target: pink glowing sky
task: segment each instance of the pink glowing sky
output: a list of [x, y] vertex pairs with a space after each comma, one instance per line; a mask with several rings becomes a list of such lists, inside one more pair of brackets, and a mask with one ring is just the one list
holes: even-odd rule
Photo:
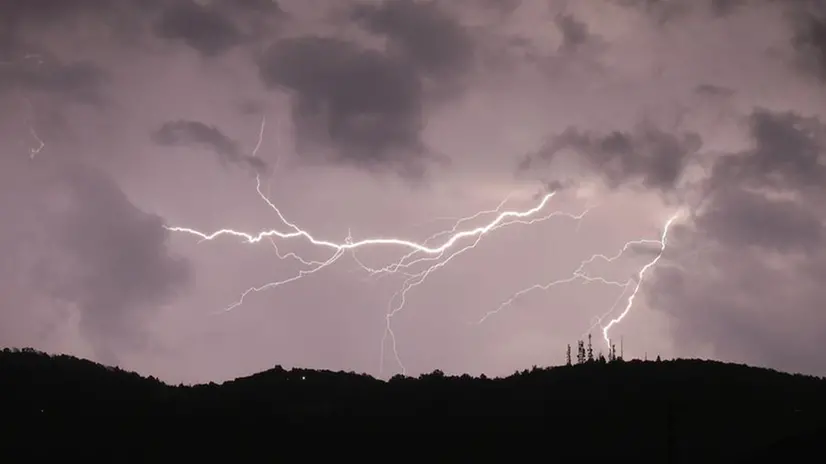
[[[388, 302], [405, 280], [400, 274], [370, 279], [350, 256], [313, 275], [249, 297], [231, 312], [218, 314], [248, 288], [295, 275], [303, 266], [295, 260], [279, 260], [269, 241], [251, 245], [229, 237], [200, 243], [195, 236], [167, 231], [164, 225], [191, 227], [207, 232], [230, 227], [252, 233], [285, 226], [255, 192], [256, 171], [284, 215], [324, 240], [396, 237], [419, 241], [452, 225], [449, 219], [496, 207], [510, 193], [507, 209], [529, 210], [549, 188], [559, 191], [544, 210], [577, 214], [594, 207], [580, 222], [562, 217], [530, 225], [510, 225], [492, 233], [408, 293], [406, 306], [392, 321], [405, 371], [412, 376], [439, 368], [448, 373], [504, 375], [521, 368], [562, 363], [566, 344], [574, 344], [617, 299], [617, 287], [577, 282], [528, 293], [480, 325], [477, 321], [523, 288], [567, 277], [593, 253], [613, 255], [629, 240], [658, 239], [666, 219], [680, 210], [661, 261], [647, 274], [630, 314], [612, 329], [613, 339], [623, 338], [626, 356], [707, 357], [822, 375], [826, 373], [824, 291], [826, 267], [826, 10], [817, 2], [706, 0], [676, 1], [453, 0], [449, 1], [190, 0], [114, 1], [0, 0], [0, 344], [73, 354], [176, 382], [219, 381], [281, 365], [365, 372], [386, 377], [401, 370], [389, 354], [380, 359]], [[656, 255], [657, 246], [636, 247], [615, 262], [589, 268], [608, 279], [628, 280]], [[388, 265], [408, 250], [384, 247], [359, 251], [358, 259], [376, 266]], [[302, 240], [281, 240], [278, 249], [318, 261], [330, 255]], [[256, 157], [252, 156], [263, 117], [267, 123]]]

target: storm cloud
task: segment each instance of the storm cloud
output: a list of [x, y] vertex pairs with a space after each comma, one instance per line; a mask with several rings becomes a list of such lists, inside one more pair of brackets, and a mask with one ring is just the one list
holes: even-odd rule
[[646, 188], [664, 191], [674, 188], [678, 182], [685, 166], [702, 145], [701, 137], [697, 133], [673, 134], [661, 130], [645, 122], [630, 132], [615, 131], [608, 133], [597, 133], [585, 132], [572, 128], [551, 137], [548, 143], [539, 152], [528, 155], [519, 165], [519, 171], [539, 168], [544, 165], [550, 165], [567, 151], [572, 152], [575, 158], [573, 162], [583, 166], [587, 172], [596, 172], [612, 189], [637, 180]]
[[470, 36], [463, 26], [436, 2], [416, 2], [412, 0], [388, 0], [377, 5], [369, 4], [356, 5], [353, 10], [353, 18], [370, 31], [389, 38], [397, 53], [405, 57], [418, 72], [425, 75], [443, 76], [454, 74], [465, 70], [473, 64], [474, 52], [474, 45]]
[[[826, 371], [822, 278], [826, 275], [824, 223], [826, 216], [826, 103], [823, 1], [625, 0], [590, 2], [555, 0], [349, 0], [345, 2], [193, 0], [36, 1], [0, 0], [0, 277], [0, 343], [79, 354], [178, 382], [219, 380], [281, 365], [362, 371], [385, 376], [401, 371], [399, 357], [409, 374], [433, 371], [497, 375], [526, 367], [561, 363], [565, 348], [602, 317], [616, 317], [617, 286], [566, 284], [528, 292], [481, 324], [477, 321], [522, 290], [566, 278], [592, 254], [611, 256], [632, 240], [658, 240], [667, 219], [677, 214], [663, 258], [646, 274], [628, 317], [612, 327], [612, 337], [624, 337], [627, 356], [710, 357], [820, 374]], [[235, 235], [206, 240], [173, 230], [175, 226], [207, 232], [228, 229], [254, 234], [272, 229], [283, 235], [301, 226], [319, 241], [341, 242], [379, 237], [422, 241], [468, 217], [459, 227], [480, 225], [499, 210], [526, 210], [551, 189], [557, 192], [542, 212], [587, 213], [580, 221], [558, 214], [547, 220], [499, 227], [405, 293], [405, 304], [392, 318], [397, 354], [383, 335], [406, 275], [371, 275], [359, 266], [385, 267], [407, 249], [364, 247], [318, 272], [308, 272], [331, 255], [302, 235], [250, 243]], [[611, 262], [595, 263], [588, 271], [632, 280], [660, 247], [644, 245]], [[250, 288], [270, 285], [267, 290], [249, 292], [234, 310], [222, 313]]]
[[10, 66], [0, 67], [0, 91], [4, 89], [23, 88], [32, 91], [47, 93], [55, 95], [68, 102], [98, 105], [103, 104], [106, 99], [104, 86], [106, 82], [106, 72], [91, 62], [83, 61], [65, 64], [44, 58], [38, 55], [31, 55], [16, 66]]
[[757, 109], [747, 118], [752, 147], [746, 150], [721, 156], [717, 161], [705, 189], [707, 196], [692, 223], [683, 227], [675, 238], [675, 247], [702, 245], [695, 257], [686, 263], [667, 268], [658, 273], [652, 292], [655, 303], [671, 315], [678, 324], [677, 333], [697, 343], [713, 343], [717, 356], [751, 362], [789, 365], [798, 371], [819, 372], [826, 368], [825, 359], [809, 356], [807, 347], [826, 342], [826, 314], [820, 308], [823, 297], [820, 286], [826, 261], [824, 228], [826, 187], [826, 127], [818, 119], [790, 113]]
[[241, 43], [244, 38], [243, 34], [229, 18], [219, 12], [197, 4], [193, 2], [178, 2], [162, 12], [161, 18], [156, 25], [156, 33], [163, 38], [180, 40], [196, 50], [208, 56], [212, 56], [227, 50]]
[[199, 145], [208, 148], [218, 155], [221, 161], [245, 165], [260, 173], [266, 169], [266, 165], [261, 159], [249, 154], [243, 154], [238, 143], [224, 134], [217, 127], [194, 121], [178, 120], [165, 123], [152, 134], [153, 141], [163, 146]]
[[149, 343], [146, 324], [160, 305], [166, 303], [191, 282], [191, 270], [187, 260], [170, 252], [167, 246], [168, 233], [163, 227], [164, 219], [138, 209], [106, 173], [82, 163], [51, 161], [36, 167], [20, 167], [15, 163], [2, 163], [7, 174], [18, 176], [14, 182], [4, 174], [3, 196], [10, 199], [12, 194], [19, 200], [2, 204], [3, 217], [8, 219], [5, 239], [14, 239], [18, 245], [6, 249], [5, 258], [15, 264], [20, 287], [30, 288], [65, 307], [77, 308], [80, 329], [90, 342], [98, 359], [111, 364], [118, 364], [118, 354], [143, 348]]
[[795, 26], [794, 31], [793, 42], [803, 68], [826, 82], [826, 6], [819, 2], [810, 2], [801, 2], [797, 9], [793, 10], [793, 19]]
[[404, 59], [372, 50], [365, 50], [352, 43], [336, 39], [311, 37], [283, 40], [272, 46], [265, 55], [261, 64], [261, 77], [269, 87], [283, 86], [295, 92], [296, 98], [292, 117], [296, 126], [298, 150], [309, 155], [315, 152], [319, 141], [333, 147], [334, 154], [332, 160], [369, 168], [389, 166], [396, 169], [422, 173], [426, 149], [420, 137], [422, 126], [422, 86], [414, 67]]

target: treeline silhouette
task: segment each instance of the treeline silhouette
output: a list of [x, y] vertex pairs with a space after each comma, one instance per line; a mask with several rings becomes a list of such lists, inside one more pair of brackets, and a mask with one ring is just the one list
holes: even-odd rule
[[[543, 440], [582, 458], [602, 456], [637, 458], [647, 462], [769, 462], [792, 459], [795, 453], [815, 453], [824, 446], [820, 427], [826, 414], [826, 383], [824, 379], [735, 364], [698, 360], [624, 361], [613, 346], [607, 357], [594, 353], [590, 340], [577, 343], [576, 364], [572, 363], [570, 345], [566, 353], [567, 366], [522, 370], [504, 378], [449, 376], [438, 370], [415, 378], [399, 376], [384, 381], [362, 374], [276, 367], [260, 373], [218, 384], [170, 386], [156, 379], [64, 355], [50, 355], [31, 349], [4, 349], [0, 354], [0, 410], [7, 421], [22, 419], [43, 421], [106, 415], [130, 423], [143, 419], [211, 417], [259, 418], [265, 416], [281, 418], [415, 416], [424, 421], [439, 417], [493, 417], [501, 426], [507, 417], [533, 418], [530, 426], [542, 432]], [[400, 422], [399, 429], [424, 426], [408, 420]]]

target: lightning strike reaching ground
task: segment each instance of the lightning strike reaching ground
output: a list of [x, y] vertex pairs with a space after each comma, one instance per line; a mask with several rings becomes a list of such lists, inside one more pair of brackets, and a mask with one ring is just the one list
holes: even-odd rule
[[646, 272], [657, 264], [664, 254], [666, 249], [669, 229], [677, 218], [679, 217], [679, 213], [675, 213], [666, 223], [663, 229], [660, 241], [660, 251], [653, 260], [645, 265], [638, 273], [636, 281], [637, 281], [624, 309], [619, 315], [604, 326], [602, 330], [604, 340], [610, 349], [610, 342], [609, 331], [611, 327], [620, 322], [627, 316], [631, 309], [642, 284]]
[[[589, 207], [577, 214], [553, 211], [540, 214], [554, 197], [556, 192], [546, 193], [534, 207], [524, 210], [503, 210], [511, 195], [507, 197], [494, 209], [480, 211], [466, 217], [457, 218], [452, 228], [434, 234], [421, 243], [398, 237], [382, 237], [354, 240], [350, 233], [340, 242], [319, 238], [287, 219], [267, 194], [262, 191], [261, 175], [256, 174], [256, 193], [275, 213], [284, 228], [250, 233], [229, 228], [207, 233], [190, 227], [164, 226], [168, 231], [192, 235], [199, 238], [199, 243], [214, 240], [224, 236], [238, 238], [249, 244], [256, 244], [266, 239], [273, 247], [279, 259], [293, 258], [305, 267], [291, 277], [247, 289], [240, 295], [239, 299], [221, 311], [228, 312], [242, 305], [249, 294], [279, 287], [316, 273], [339, 261], [345, 254], [349, 254], [360, 269], [373, 279], [388, 275], [403, 275], [404, 279], [400, 287], [389, 300], [386, 315], [386, 326], [380, 348], [380, 370], [383, 374], [386, 345], [389, 339], [395, 361], [404, 375], [406, 370], [399, 353], [391, 321], [406, 305], [408, 292], [422, 284], [434, 273], [461, 255], [477, 246], [484, 237], [501, 228], [512, 225], [531, 225], [557, 217], [564, 217], [580, 222], [594, 207]], [[569, 278], [544, 285], [535, 285], [516, 293], [513, 297], [485, 315], [479, 323], [513, 303], [518, 297], [534, 289], [547, 289], [553, 286], [578, 280], [615, 286], [623, 290], [610, 310], [601, 316], [590, 330], [600, 324], [615, 308], [626, 294], [630, 293], [622, 313], [603, 327], [603, 334], [607, 342], [609, 329], [621, 321], [631, 309], [645, 274], [663, 256], [668, 228], [675, 219], [676, 215], [667, 222], [661, 240], [639, 240], [628, 242], [614, 257], [597, 254], [582, 262]], [[584, 267], [599, 259], [609, 262], [616, 260], [631, 247], [639, 244], [659, 244], [660, 251], [656, 258], [641, 269], [634, 285], [634, 278], [624, 283], [586, 274]], [[331, 255], [325, 260], [307, 260], [293, 252], [283, 254], [279, 251], [276, 240], [300, 239], [316, 247], [329, 250]], [[407, 250], [400, 258], [380, 268], [368, 267], [356, 254], [361, 248], [385, 248]], [[267, 119], [262, 118], [257, 142], [251, 156], [256, 156], [262, 144]], [[496, 215], [484, 225], [461, 229], [462, 225], [488, 215]], [[431, 244], [441, 237], [446, 237], [437, 245]]]
[[[602, 327], [603, 338], [610, 349], [610, 344], [609, 330], [624, 319], [632, 308], [635, 299], [641, 287], [644, 276], [662, 257], [666, 249], [667, 238], [669, 229], [681, 213], [676, 213], [669, 218], [664, 227], [660, 240], [642, 239], [627, 242], [616, 255], [608, 256], [601, 254], [596, 254], [581, 262], [569, 277], [544, 284], [537, 284], [519, 291], [494, 310], [488, 312], [477, 322], [480, 324], [493, 315], [512, 305], [518, 298], [534, 290], [546, 290], [558, 285], [579, 281], [586, 283], [599, 283], [619, 287], [621, 291], [615, 302], [589, 329], [586, 333], [592, 331], [596, 326], [601, 325], [603, 319], [613, 312], [619, 303], [630, 290], [630, 296], [626, 299], [627, 303], [621, 314]], [[598, 259], [609, 263], [617, 260], [635, 245], [648, 245], [655, 244], [659, 247], [659, 251], [654, 259], [643, 266], [636, 276], [624, 282], [609, 280], [602, 277], [588, 275], [585, 271], [585, 267]]]
[[[423, 283], [432, 273], [445, 266], [456, 257], [473, 248], [489, 233], [506, 226], [516, 224], [529, 225], [559, 216], [563, 216], [577, 220], [581, 219], [590, 209], [578, 215], [556, 211], [540, 215], [536, 214], [544, 209], [554, 193], [546, 194], [536, 206], [524, 211], [500, 211], [504, 205], [504, 201], [494, 210], [482, 211], [458, 220], [452, 229], [435, 234], [422, 243], [398, 238], [373, 238], [354, 241], [349, 235], [340, 243], [319, 239], [288, 220], [267, 195], [262, 192], [260, 176], [256, 182], [256, 190], [260, 198], [270, 206], [280, 219], [292, 231], [283, 231], [272, 229], [253, 234], [231, 229], [224, 229], [208, 234], [186, 227], [166, 227], [169, 231], [186, 233], [199, 237], [201, 242], [210, 241], [225, 235], [239, 237], [248, 243], [258, 243], [267, 237], [278, 252], [274, 239], [302, 238], [314, 245], [331, 249], [332, 255], [326, 261], [308, 261], [293, 253], [277, 256], [281, 259], [292, 257], [310, 268], [300, 270], [296, 275], [284, 280], [270, 282], [258, 287], [252, 287], [243, 292], [238, 300], [223, 310], [230, 311], [241, 305], [250, 293], [263, 291], [284, 285], [321, 270], [333, 264], [349, 251], [359, 266], [370, 275], [398, 273], [402, 268], [406, 270], [418, 264], [436, 262], [417, 272], [404, 272], [405, 278], [400, 289], [391, 297], [386, 318], [387, 324], [381, 347], [381, 359], [384, 359], [384, 347], [389, 337], [394, 357], [403, 374], [407, 372], [401, 360], [390, 320], [404, 308], [408, 292]], [[410, 250], [398, 260], [380, 269], [373, 269], [363, 264], [355, 255], [356, 249], [377, 246], [391, 246]], [[493, 220], [482, 226], [459, 231], [460, 225], [486, 214], [499, 212]], [[448, 238], [437, 246], [427, 245], [430, 241], [450, 233]], [[457, 248], [457, 243], [467, 238], [474, 239], [469, 243]], [[429, 255], [410, 260], [418, 254]]]

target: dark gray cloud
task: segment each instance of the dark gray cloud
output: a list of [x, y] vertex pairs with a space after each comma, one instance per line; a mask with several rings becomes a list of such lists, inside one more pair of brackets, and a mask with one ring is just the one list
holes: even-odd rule
[[[73, 15], [92, 10], [97, 6], [102, 6], [93, 0], [80, 0], [69, 2], [58, 0], [2, 0], [0, 3], [0, 8], [3, 12], [5, 17], [11, 22], [17, 23], [31, 19], [45, 21], [55, 21], [64, 20]], [[104, 3], [103, 8], [107, 8]]]
[[506, 35], [503, 40], [499, 39], [498, 43], [487, 43], [485, 47], [480, 47], [480, 54], [491, 68], [500, 70], [505, 66], [521, 69], [527, 64], [535, 66], [550, 80], [578, 75], [580, 79], [606, 75], [606, 67], [600, 60], [610, 45], [602, 36], [594, 32], [586, 21], [572, 13], [566, 12], [553, 13], [549, 11], [546, 16], [546, 22], [553, 24], [560, 35], [560, 39], [554, 49], [547, 49], [547, 37], [537, 37], [532, 34], [520, 33]]
[[[662, 24], [685, 18], [694, 12], [702, 12], [716, 18], [722, 18], [742, 11], [749, 2], [745, 0], [613, 0], [618, 4], [625, 7], [635, 8]], [[752, 0], [751, 4], [758, 3]]]
[[421, 174], [427, 151], [420, 138], [422, 127], [422, 86], [414, 67], [401, 57], [361, 48], [350, 42], [329, 38], [306, 37], [280, 40], [268, 50], [260, 61], [260, 76], [269, 88], [287, 88], [295, 94], [293, 117], [296, 128], [298, 150], [302, 156], [312, 156], [314, 144], [320, 142], [334, 147], [336, 155], [332, 161], [352, 164], [369, 169], [388, 167], [410, 173]]
[[14, 38], [18, 44], [26, 44], [23, 38], [37, 39], [37, 32], [46, 27], [68, 24], [80, 18], [91, 18], [97, 21], [105, 21], [116, 36], [124, 36], [136, 32], [148, 17], [157, 13], [161, 8], [187, 0], [114, 0], [106, 2], [99, 2], [92, 0], [80, 0], [67, 2], [56, 0], [0, 0], [0, 11], [3, 11], [3, 16], [0, 20], [6, 35]]
[[460, 22], [437, 2], [415, 2], [407, 0], [392, 0], [375, 4], [357, 3], [349, 9], [348, 21], [354, 21], [370, 33], [389, 39], [386, 50], [369, 49], [342, 39], [309, 36], [281, 40], [270, 47], [259, 60], [261, 78], [269, 88], [289, 89], [294, 95], [293, 114], [298, 150], [306, 160], [320, 159], [315, 153], [329, 151], [322, 159], [370, 170], [390, 170], [412, 179], [424, 176], [429, 161], [446, 161], [445, 157], [433, 152], [421, 141], [423, 105], [427, 102], [437, 102], [461, 94], [463, 76], [473, 69], [475, 58], [474, 41]]
[[750, 8], [769, 5], [776, 7], [772, 13], [782, 18], [791, 33], [790, 43], [797, 55], [797, 64], [804, 71], [826, 81], [826, 3], [819, 0], [797, 0], [793, 1], [779, 0], [756, 0], [749, 2], [745, 0], [697, 0], [693, 1], [671, 0], [615, 0], [616, 4], [637, 9], [662, 24], [670, 23], [687, 18], [696, 13], [704, 15], [711, 19], [718, 19], [745, 12]]
[[107, 73], [95, 63], [88, 61], [80, 61], [68, 63], [64, 63], [56, 58], [39, 54], [30, 54], [0, 66], [0, 91], [18, 88], [26, 90], [47, 93], [71, 102], [100, 105], [106, 102], [105, 87], [108, 80]]
[[638, 9], [662, 24], [685, 17], [701, 1], [696, 1], [688, 2], [684, 1], [654, 0], [615, 0], [616, 4], [626, 7]]
[[182, 1], [170, 2], [165, 5], [155, 26], [155, 32], [161, 38], [179, 40], [206, 56], [213, 57], [251, 40], [264, 31], [267, 19], [282, 17], [284, 13], [276, 2], [263, 0], [228, 1], [224, 0], [201, 5], [192, 1]]
[[285, 21], [289, 20], [289, 16], [277, 0], [216, 0], [211, 4], [220, 14], [235, 18], [236, 23], [243, 31], [245, 36], [250, 42], [265, 41], [273, 37], [278, 36], [282, 29]]
[[165, 10], [156, 26], [156, 33], [163, 38], [180, 40], [196, 50], [206, 55], [215, 55], [241, 43], [244, 35], [228, 17], [215, 10], [190, 2], [179, 2]]
[[562, 34], [562, 44], [560, 48], [562, 52], [569, 53], [573, 52], [588, 41], [591, 37], [586, 24], [569, 14], [561, 14], [556, 17], [555, 24]]
[[705, 188], [707, 196], [691, 222], [675, 231], [673, 252], [685, 257], [693, 252], [698, 257], [674, 264], [657, 273], [651, 295], [655, 305], [674, 317], [681, 343], [711, 343], [719, 356], [758, 364], [783, 365], [798, 371], [821, 372], [826, 368], [826, 358], [812, 355], [817, 347], [826, 342], [826, 314], [822, 310], [823, 292], [821, 284], [826, 266], [826, 231], [824, 227], [826, 191], [826, 127], [819, 120], [790, 113], [756, 109], [748, 119], [752, 148], [718, 158]]
[[146, 340], [143, 329], [148, 315], [161, 304], [165, 303], [191, 281], [189, 262], [169, 253], [163, 218], [140, 211], [108, 175], [88, 165], [54, 161], [38, 166], [39, 171], [21, 181], [29, 185], [31, 195], [23, 200], [35, 199], [32, 208], [6, 212], [21, 224], [29, 224], [25, 235], [36, 244], [29, 258], [35, 261], [29, 269], [30, 285], [54, 299], [76, 308], [80, 316], [80, 328], [92, 344], [100, 360], [114, 364], [118, 352], [141, 347]]
[[613, 189], [629, 182], [641, 181], [644, 187], [665, 191], [672, 190], [678, 182], [683, 171], [690, 159], [702, 146], [702, 141], [699, 135], [695, 133], [672, 134], [661, 130], [645, 122], [637, 126], [634, 131], [626, 132], [616, 131], [608, 133], [598, 133], [570, 128], [551, 138], [542, 149], [524, 158], [519, 167], [519, 171], [545, 169], [566, 153], [573, 153], [576, 157], [574, 162], [597, 174]]
[[202, 145], [216, 153], [221, 161], [246, 165], [259, 173], [264, 171], [267, 167], [264, 161], [257, 157], [243, 153], [238, 143], [220, 131], [217, 127], [208, 125], [201, 122], [184, 120], [166, 122], [152, 134], [152, 139], [157, 143], [165, 146]]
[[794, 11], [793, 20], [794, 31], [792, 43], [798, 53], [800, 63], [804, 70], [812, 73], [826, 82], [826, 6], [822, 3], [806, 2]]
[[353, 9], [353, 18], [374, 33], [389, 37], [392, 43], [420, 73], [444, 76], [466, 70], [472, 63], [474, 55], [474, 44], [465, 29], [456, 18], [450, 15], [436, 2], [415, 2], [411, 0], [386, 0], [377, 5], [360, 4]]
[[521, 6], [523, 0], [481, 0], [479, 3], [482, 8], [493, 10], [499, 12], [501, 15], [506, 16], [511, 15], [515, 10]]
[[[293, 114], [297, 134], [296, 142], [307, 160], [339, 162], [373, 170], [390, 169], [410, 178], [420, 178], [426, 171], [427, 160], [446, 160], [429, 150], [421, 140], [423, 100], [432, 97], [442, 98], [460, 93], [462, 77], [474, 63], [474, 43], [458, 20], [437, 4], [395, 0], [376, 5], [358, 4], [351, 9], [351, 19], [373, 33], [390, 39], [390, 47], [387, 51], [369, 50], [343, 40], [306, 37], [275, 42], [259, 59], [262, 80], [270, 87], [289, 88], [296, 96]], [[187, 0], [148, 3], [139, 8], [133, 0], [124, 0], [100, 9], [92, 8], [92, 3], [82, 2], [71, 8], [64, 3], [46, 2], [37, 7], [15, 5], [15, 18], [22, 22], [42, 24], [85, 14], [114, 19], [132, 11], [135, 17], [130, 27], [136, 30], [146, 28], [162, 39], [181, 42], [205, 56], [214, 57], [260, 38], [278, 35], [271, 26], [287, 16], [276, 2], [257, 0], [239, 2], [217, 1], [202, 4]], [[0, 68], [0, 89], [18, 85], [61, 94], [73, 100], [89, 103], [104, 103], [106, 75], [103, 69], [89, 62], [60, 65], [57, 59], [36, 60], [24, 59], [25, 53], [42, 50], [12, 34], [7, 42], [15, 51], [13, 65]], [[219, 154], [228, 159], [242, 159], [231, 148], [214, 146]], [[323, 147], [327, 149], [327, 155], [312, 156]], [[257, 159], [247, 159], [247, 163], [261, 166]]]
[[721, 157], [715, 164], [709, 181], [712, 192], [719, 188], [727, 188], [734, 183], [752, 188], [769, 187], [782, 190], [791, 188], [802, 189], [814, 188], [819, 189], [824, 186], [823, 181], [826, 177], [826, 167], [822, 162], [822, 155], [824, 136], [822, 125], [817, 118], [805, 117], [789, 112], [775, 112], [758, 108], [747, 119], [754, 147], [748, 151]]
[[710, 4], [711, 12], [717, 16], [723, 16], [737, 12], [741, 8], [747, 5], [747, 0], [711, 0]]
[[797, 251], [805, 252], [823, 243], [823, 231], [822, 222], [806, 205], [790, 199], [772, 199], [760, 193], [736, 187], [723, 190], [715, 196], [708, 206], [697, 219], [696, 226], [706, 234], [708, 238], [723, 246], [735, 248], [755, 248], [786, 253]]
[[706, 96], [719, 98], [723, 98], [732, 96], [735, 92], [731, 89], [727, 87], [710, 84], [701, 84], [696, 86], [694, 90], [697, 95]]
[[272, 32], [272, 20], [286, 16], [276, 0], [217, 0], [201, 3], [191, 0], [114, 0], [104, 3], [87, 0], [65, 2], [50, 0], [3, 0], [0, 4], [0, 11], [4, 11], [4, 26], [0, 35], [0, 51], [11, 48], [7, 44], [14, 42], [17, 48], [32, 45], [23, 40], [24, 31], [66, 22], [82, 17], [93, 17], [98, 21], [104, 21], [110, 25], [115, 38], [141, 38], [148, 30], [163, 39], [180, 41], [204, 55], [213, 57], [234, 47]]
[[243, 13], [262, 14], [278, 16], [282, 16], [287, 15], [277, 0], [217, 0], [211, 3], [217, 8], [228, 13], [233, 11]]

